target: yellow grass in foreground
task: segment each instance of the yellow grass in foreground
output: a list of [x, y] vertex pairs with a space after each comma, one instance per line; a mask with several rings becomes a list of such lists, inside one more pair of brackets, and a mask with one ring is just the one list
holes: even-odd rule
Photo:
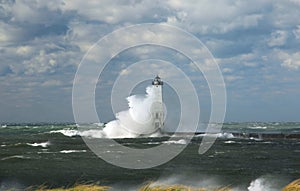
[[[148, 184], [138, 189], [138, 191], [231, 191], [231, 189], [227, 187], [216, 189], [215, 189], [195, 188], [182, 185], [158, 185], [152, 186], [151, 183]], [[47, 189], [42, 187], [37, 189], [34, 190], [36, 191], [107, 191], [111, 188], [106, 186], [101, 186], [95, 185], [89, 184], [91, 185], [77, 185], [71, 188], [63, 188]]]
[[300, 179], [298, 179], [289, 184], [281, 190], [284, 191], [300, 191]]
[[[198, 188], [190, 187], [183, 185], [153, 185], [153, 183], [149, 183], [136, 190], [139, 191], [231, 191], [231, 187], [226, 187], [215, 189]], [[33, 191], [31, 190], [38, 191], [109, 191], [110, 187], [106, 186], [101, 186], [93, 184], [78, 184], [71, 188], [62, 188], [48, 189], [44, 187], [41, 187], [37, 189], [30, 189], [29, 187], [28, 191]], [[292, 182], [282, 189], [281, 191], [300, 191], [300, 179], [299, 179]]]
[[228, 187], [227, 187], [216, 189], [210, 190], [212, 189], [199, 188], [195, 188], [182, 185], [161, 185], [153, 186], [150, 184], [152, 183], [148, 184], [139, 189], [138, 191], [230, 191], [232, 190]]
[[[43, 188], [39, 188], [34, 191], [108, 191], [110, 187], [106, 186], [102, 186], [90, 184], [88, 185], [77, 185], [71, 188], [65, 188], [67, 189], [61, 188], [49, 189]], [[29, 188], [28, 190], [30, 190]]]

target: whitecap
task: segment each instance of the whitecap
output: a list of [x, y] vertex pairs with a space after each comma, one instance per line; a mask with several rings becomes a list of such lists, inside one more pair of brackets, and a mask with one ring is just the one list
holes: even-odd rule
[[154, 145], [161, 144], [161, 142], [148, 142], [146, 143], [143, 144]]
[[50, 145], [50, 143], [48, 140], [47, 142], [35, 143], [30, 144], [32, 143], [25, 143], [30, 146], [37, 147], [39, 146], [44, 148]]
[[202, 134], [196, 135], [196, 137], [203, 137], [207, 136], [211, 137], [224, 138], [235, 138], [233, 134], [231, 133], [206, 133]]
[[252, 129], [267, 129], [269, 127], [265, 126], [252, 126], [248, 128]]
[[19, 143], [21, 142], [13, 144], [13, 146], [18, 146], [23, 144], [24, 143]]
[[223, 143], [228, 144], [237, 143], [234, 141], [228, 140], [230, 141], [226, 141]]
[[1, 159], [2, 161], [16, 158], [19, 159], [30, 159], [30, 157], [26, 157], [22, 155], [12, 155], [14, 156], [5, 157]]
[[105, 138], [105, 134], [102, 130], [96, 129], [91, 129], [93, 130], [88, 130], [80, 132], [78, 132], [78, 135], [85, 137], [94, 138]]
[[231, 133], [219, 133], [218, 137], [224, 138], [228, 138], [226, 139], [231, 138], [235, 138], [233, 134]]
[[181, 139], [179, 140], [175, 140], [165, 141], [161, 143], [170, 144], [183, 144], [181, 145], [186, 144], [187, 144], [187, 141], [185, 139]]
[[266, 141], [261, 143], [265, 144], [272, 144], [274, 142], [268, 141]]
[[41, 154], [48, 154], [59, 153], [57, 152], [48, 151], [48, 149], [41, 149], [43, 150], [36, 153]]
[[[56, 130], [50, 131], [50, 133], [60, 133], [64, 135], [69, 137], [80, 136], [90, 138], [106, 138], [115, 139], [132, 138], [143, 137], [143, 135], [136, 134], [123, 130], [125, 129], [120, 129], [117, 131], [110, 127], [106, 127], [105, 129], [91, 129], [83, 131], [76, 130], [72, 129], [68, 129]], [[163, 135], [159, 132], [156, 132], [154, 133], [146, 136], [149, 137], [160, 137]]]
[[[68, 137], [80, 136], [84, 137], [93, 138], [106, 138], [106, 135], [102, 130], [98, 129], [92, 129], [84, 131], [82, 131], [71, 129], [61, 129], [63, 130], [58, 130], [50, 131], [50, 133], [60, 133]], [[112, 138], [125, 138], [123, 137], [109, 137]]]
[[248, 139], [252, 140], [257, 141], [262, 141], [264, 139], [260, 138], [251, 137]]
[[105, 124], [103, 123], [94, 123], [92, 124], [100, 127], [101, 127]]
[[69, 137], [78, 136], [79, 135], [79, 131], [78, 130], [66, 129], [61, 129], [63, 130], [58, 130], [50, 131], [50, 133], [60, 133], [64, 135]]
[[73, 153], [88, 152], [85, 150], [63, 150], [59, 152], [62, 153], [66, 153], [64, 154]]

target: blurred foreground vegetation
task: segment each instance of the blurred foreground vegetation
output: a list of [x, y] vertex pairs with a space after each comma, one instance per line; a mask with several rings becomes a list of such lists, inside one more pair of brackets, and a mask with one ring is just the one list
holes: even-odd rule
[[[183, 185], [158, 185], [151, 182], [137, 189], [137, 191], [231, 191], [232, 189], [228, 186], [215, 189], [199, 188], [191, 187]], [[50, 189], [44, 186], [40, 186], [37, 188], [28, 188], [27, 191], [109, 191], [111, 187], [107, 186], [103, 186], [94, 184], [76, 184], [75, 186], [68, 188], [56, 188]], [[300, 191], [300, 179], [299, 179], [292, 182], [282, 189], [282, 191]]]

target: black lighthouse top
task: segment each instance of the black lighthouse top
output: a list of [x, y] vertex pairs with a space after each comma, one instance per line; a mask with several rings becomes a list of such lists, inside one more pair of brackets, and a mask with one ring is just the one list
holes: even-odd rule
[[152, 82], [152, 85], [163, 85], [163, 83], [160, 77], [157, 75]]

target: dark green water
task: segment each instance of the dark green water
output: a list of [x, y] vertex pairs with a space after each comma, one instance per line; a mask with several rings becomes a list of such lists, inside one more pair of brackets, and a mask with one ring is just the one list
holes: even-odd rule
[[[111, 165], [96, 156], [85, 144], [80, 136], [70, 136], [76, 134], [76, 127], [72, 125], [22, 125], [14, 126], [2, 126], [0, 130], [0, 190], [14, 187], [23, 188], [33, 185], [45, 184], [54, 187], [71, 185], [76, 182], [99, 181], [103, 185], [113, 186], [117, 190], [131, 190], [148, 181], [155, 181], [171, 184], [175, 183], [186, 184], [193, 186], [215, 186], [230, 185], [237, 190], [255, 190], [247, 187], [251, 184], [267, 191], [278, 190], [294, 179], [300, 178], [300, 139], [272, 139], [264, 140], [235, 138], [231, 136], [220, 136], [208, 152], [202, 155], [197, 154], [202, 137], [194, 137], [182, 153], [167, 163], [150, 169], [140, 170], [125, 169]], [[223, 131], [234, 132], [248, 131], [255, 132], [285, 132], [297, 133], [299, 129], [299, 123], [232, 123], [224, 125]], [[124, 139], [117, 140], [123, 145], [142, 148], [157, 145], [168, 139], [168, 137]], [[179, 142], [169, 144], [181, 144], [182, 137], [178, 137]]]

